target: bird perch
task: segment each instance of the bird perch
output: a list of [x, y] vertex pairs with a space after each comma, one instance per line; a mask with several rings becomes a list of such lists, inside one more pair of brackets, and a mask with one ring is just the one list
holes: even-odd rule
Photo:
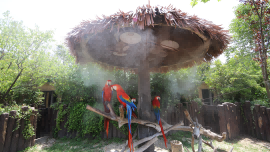
[[[162, 119], [161, 119], [163, 126], [164, 132], [166, 133], [170, 131], [171, 130], [175, 130], [188, 131], [193, 133], [194, 132], [194, 128], [198, 128], [199, 130], [199, 134], [202, 135], [206, 136], [212, 139], [213, 140], [217, 140], [218, 142], [222, 142], [226, 137], [226, 132], [223, 132], [221, 136], [209, 130], [207, 130], [200, 125], [196, 119], [195, 123], [191, 118], [187, 110], [184, 111], [184, 112], [187, 118], [191, 123], [191, 126], [183, 126], [183, 122], [181, 122], [175, 125], [171, 125], [166, 122]], [[132, 118], [131, 123], [135, 123], [146, 126], [154, 128], [157, 132], [157, 133], [151, 136], [142, 139], [133, 143], [134, 147], [142, 143], [146, 142], [148, 142], [138, 149], [135, 151], [142, 151], [146, 149], [150, 146], [156, 141], [158, 140], [157, 137], [161, 135], [162, 135], [160, 126], [156, 123], [145, 120], [137, 119], [133, 119]], [[122, 106], [119, 107], [120, 115], [119, 117], [115, 114], [111, 105], [109, 102], [106, 102], [107, 107], [110, 109], [110, 113], [106, 113], [102, 111], [92, 107], [88, 105], [87, 104], [86, 109], [94, 112], [105, 117], [118, 122], [118, 124], [119, 128], [125, 124], [128, 123], [128, 119], [124, 118], [123, 119], [124, 113], [124, 111]], [[211, 143], [213, 142], [209, 143], [207, 141], [201, 140], [199, 141], [202, 142], [214, 149], [214, 147]], [[124, 147], [122, 151], [124, 151], [129, 147], [125, 146]], [[192, 142], [192, 147], [194, 146], [194, 142]], [[201, 138], [200, 136], [197, 137]], [[198, 148], [201, 149], [201, 147]]]

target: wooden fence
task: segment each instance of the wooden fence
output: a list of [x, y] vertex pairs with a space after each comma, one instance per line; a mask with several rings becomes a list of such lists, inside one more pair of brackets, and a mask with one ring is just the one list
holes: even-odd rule
[[[35, 141], [36, 137], [35, 135], [27, 139], [24, 138], [22, 133], [25, 127], [25, 121], [27, 121], [23, 119], [19, 120], [20, 127], [16, 130], [14, 130], [17, 126], [17, 120], [15, 117], [17, 111], [10, 111], [10, 113], [3, 113], [0, 117], [0, 152], [12, 152], [21, 151], [28, 147], [33, 146], [35, 145]], [[36, 132], [37, 122], [37, 111], [34, 111], [35, 107], [31, 107], [33, 115], [30, 116], [30, 122], [33, 126]], [[28, 107], [24, 106], [26, 107], [22, 107], [22, 111], [27, 111]]]
[[[209, 129], [214, 132], [220, 134], [223, 132], [227, 132], [227, 140], [235, 138], [241, 134], [246, 134], [262, 140], [270, 141], [270, 109], [256, 104], [254, 108], [251, 112], [251, 105], [249, 101], [247, 101], [241, 105], [240, 103], [224, 103], [217, 105], [209, 106], [211, 105], [204, 105], [200, 106], [195, 102], [193, 101], [189, 103], [180, 103], [170, 107], [161, 110], [161, 118], [165, 120], [168, 123], [174, 125], [182, 120], [187, 127], [190, 123], [184, 115], [184, 109], [188, 110], [192, 119], [197, 118], [199, 123], [203, 125], [204, 128]], [[53, 131], [56, 126], [57, 111], [51, 108], [39, 109], [39, 113], [42, 117], [38, 119], [33, 115], [30, 119], [31, 123], [34, 127], [37, 134], [26, 141], [23, 137], [22, 132], [24, 128], [24, 124], [25, 120], [20, 120], [20, 128], [13, 132], [16, 126], [16, 119], [8, 116], [15, 116], [16, 111], [11, 111], [10, 114], [5, 113], [0, 116], [0, 152], [5, 151], [3, 152], [9, 151], [13, 152], [25, 149], [26, 147], [33, 146], [35, 143], [34, 139], [37, 137], [41, 137], [45, 135], [53, 136]], [[65, 114], [64, 119], [60, 124], [61, 129], [58, 133], [58, 137], [63, 137], [74, 138], [79, 135], [77, 131], [68, 132], [67, 128], [65, 128], [65, 124], [67, 121], [68, 116]], [[127, 136], [121, 131], [110, 123], [108, 139], [116, 137], [121, 138], [127, 138]], [[106, 138], [106, 133], [104, 131], [100, 133], [100, 138]], [[93, 138], [92, 134], [86, 134], [85, 138]], [[22, 110], [26, 111], [28, 107], [23, 107]], [[172, 131], [167, 134], [173, 134], [176, 131]], [[37, 111], [33, 111], [33, 114], [37, 114]], [[67, 105], [62, 108], [66, 109]]]
[[[251, 109], [250, 101], [246, 101], [242, 106], [239, 102], [233, 103], [224, 103], [217, 105], [204, 105], [200, 106], [195, 102], [193, 101], [189, 103], [180, 103], [170, 107], [161, 110], [161, 118], [165, 120], [168, 123], [174, 125], [182, 120], [187, 127], [190, 123], [184, 115], [184, 109], [188, 110], [192, 119], [195, 120], [196, 117], [199, 123], [203, 125], [204, 128], [209, 129], [214, 132], [220, 134], [224, 132], [228, 133], [226, 139], [233, 139], [242, 134], [247, 134], [262, 140], [270, 141], [270, 108], [265, 108], [264, 106], [256, 105], [252, 112]], [[43, 118], [44, 122], [41, 128], [45, 126], [49, 126], [50, 134], [52, 136], [52, 131], [56, 124], [55, 120], [58, 112], [48, 107], [48, 115], [43, 115], [49, 118]], [[61, 129], [58, 133], [58, 137], [64, 137], [73, 138], [78, 135], [78, 131], [69, 132], [64, 126], [67, 121], [67, 116], [64, 116], [64, 121], [60, 123]], [[121, 132], [117, 127], [113, 126], [110, 122], [109, 133], [108, 138], [112, 138], [116, 137], [121, 138], [126, 138], [126, 135]], [[106, 134], [105, 131], [100, 134], [100, 138], [106, 138]], [[94, 137], [87, 133], [86, 138], [92, 138]], [[171, 134], [176, 131], [172, 131], [166, 134]], [[64, 110], [68, 107], [64, 106]]]

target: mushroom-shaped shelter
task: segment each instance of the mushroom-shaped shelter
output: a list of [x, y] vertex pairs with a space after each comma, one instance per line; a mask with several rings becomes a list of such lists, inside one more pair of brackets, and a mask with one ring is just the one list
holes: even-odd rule
[[[125, 13], [121, 11], [111, 16], [104, 16], [95, 20], [84, 21], [67, 34], [66, 42], [72, 54], [76, 57], [76, 61], [81, 64], [90, 62], [94, 62], [99, 64], [106, 69], [123, 69], [138, 72], [139, 78], [138, 90], [139, 98], [139, 103], [138, 108], [139, 118], [147, 120], [154, 121], [155, 117], [151, 113], [150, 77], [148, 72], [166, 72], [170, 70], [176, 70], [197, 64], [201, 62], [210, 61], [214, 58], [219, 56], [227, 46], [229, 41], [228, 31], [223, 30], [221, 27], [210, 22], [199, 18], [196, 16], [190, 16], [178, 9], [176, 9], [171, 6], [166, 7], [145, 5], [137, 8], [136, 12], [129, 12]], [[148, 129], [142, 127], [139, 131], [139, 138], [143, 138], [152, 134], [148, 132]]]

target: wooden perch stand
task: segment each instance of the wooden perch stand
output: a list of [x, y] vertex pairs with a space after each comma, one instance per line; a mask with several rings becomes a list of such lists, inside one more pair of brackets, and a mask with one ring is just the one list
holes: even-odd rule
[[[209, 146], [215, 151], [216, 148], [212, 145], [212, 141], [210, 143], [208, 142], [203, 140], [201, 135], [208, 136], [211, 140], [215, 140], [219, 142], [222, 142], [226, 137], [226, 132], [223, 132], [221, 136], [202, 127], [202, 125], [198, 123], [198, 121], [196, 118], [195, 122], [192, 120], [187, 110], [184, 111], [184, 112], [187, 119], [190, 121], [191, 125], [189, 126], [183, 126], [183, 122], [181, 122], [175, 125], [171, 125], [166, 122], [162, 119], [161, 119], [163, 126], [164, 131], [165, 135], [168, 132], [172, 130], [176, 130], [187, 131], [192, 132], [192, 142], [191, 144], [193, 152], [195, 152], [194, 147], [194, 138], [199, 139], [199, 143], [198, 152], [202, 152], [202, 143], [204, 143]], [[132, 118], [131, 123], [135, 123], [149, 127], [155, 128], [154, 129], [158, 132], [153, 135], [142, 139], [133, 143], [134, 148], [135, 147], [143, 143], [145, 143], [143, 146], [138, 149], [136, 149], [136, 152], [141, 152], [148, 148], [150, 146], [156, 141], [159, 139], [157, 137], [162, 135], [160, 126], [156, 123], [144, 120]], [[128, 123], [128, 119], [124, 118], [124, 114], [123, 105], [119, 106], [120, 116], [120, 117], [115, 114], [111, 105], [108, 101], [106, 104], [109, 109], [110, 109], [110, 113], [106, 113], [88, 105], [87, 104], [86, 109], [87, 109], [105, 117], [118, 122], [118, 124], [119, 128], [125, 124]], [[122, 150], [122, 152], [130, 148], [126, 145]]]

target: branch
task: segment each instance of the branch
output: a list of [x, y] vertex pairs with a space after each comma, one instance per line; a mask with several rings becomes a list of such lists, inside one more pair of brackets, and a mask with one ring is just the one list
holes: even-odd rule
[[[88, 104], [86, 108], [87, 109], [96, 113], [110, 119], [118, 122], [119, 128], [123, 125], [127, 123], [128, 123], [128, 119], [126, 118], [121, 119], [121, 118], [115, 115], [115, 117], [111, 116], [112, 113], [114, 113], [111, 107], [110, 103], [107, 104], [107, 105], [110, 109], [111, 113], [109, 114], [106, 113], [90, 106]], [[131, 123], [136, 123], [142, 125], [143, 125], [154, 128], [155, 129], [159, 132], [161, 131], [160, 126], [156, 123], [151, 122], [149, 121], [137, 119], [133, 119], [132, 118]]]
[[[86, 109], [87, 109], [105, 117], [118, 122], [119, 124], [119, 128], [123, 125], [127, 123], [128, 123], [128, 119], [124, 118], [121, 121], [121, 118], [117, 116], [114, 118], [109, 114], [92, 107], [88, 105], [87, 104]], [[221, 136], [202, 127], [200, 130], [200, 134], [201, 134], [210, 138], [218, 141], [218, 142], [222, 142], [226, 137], [226, 132], [222, 133], [222, 136]], [[160, 126], [156, 123], [151, 122], [149, 121], [138, 119], [132, 119], [131, 121], [132, 123], [136, 123], [142, 125], [143, 125], [154, 128], [155, 129], [159, 132], [161, 131]], [[188, 126], [178, 126], [174, 128], [173, 129], [173, 130], [177, 130], [193, 132], [193, 128], [192, 128]], [[169, 128], [173, 126], [167, 123], [162, 119], [161, 119], [163, 126], [163, 128], [164, 130]], [[109, 108], [111, 106], [109, 102], [108, 105]]]
[[[134, 143], [133, 142], [133, 147], [139, 146], [138, 145], [143, 143], [147, 141], [153, 140], [153, 139], [158, 137], [159, 136], [163, 135], [162, 132], [159, 132], [153, 135], [142, 139]], [[164, 134], [165, 134], [170, 131], [173, 130], [178, 127], [184, 124], [182, 123], [184, 122], [181, 122], [177, 124], [172, 126], [169, 128], [165, 130], [164, 129]], [[153, 144], [151, 144], [147, 146], [147, 148], [152, 145]], [[148, 144], [146, 143], [143, 147]]]
[[192, 144], [191, 142], [192, 151], [195, 152], [194, 145], [194, 137], [192, 135]]
[[11, 89], [14, 85], [20, 76], [23, 70], [22, 68], [21, 70], [18, 74], [14, 81], [13, 82], [10, 86], [9, 88], [6, 92], [2, 97], [2, 100], [4, 100], [6, 96], [7, 96]]

